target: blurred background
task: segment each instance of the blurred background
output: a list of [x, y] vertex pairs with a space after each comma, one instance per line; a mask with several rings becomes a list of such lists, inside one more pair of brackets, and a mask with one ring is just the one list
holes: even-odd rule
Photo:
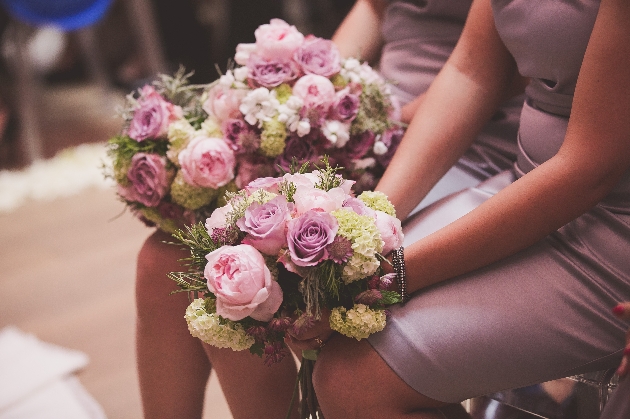
[[[101, 168], [105, 158], [105, 141], [119, 132], [121, 121], [114, 116], [125, 95], [153, 78], [157, 72], [173, 72], [181, 64], [194, 71], [193, 82], [210, 83], [224, 70], [238, 43], [254, 41], [254, 29], [273, 18], [282, 18], [304, 32], [329, 38], [354, 2], [350, 0], [55, 0], [0, 0], [0, 419], [35, 418], [141, 418], [141, 407], [135, 369], [134, 338], [134, 278], [137, 251], [151, 231], [129, 214], [115, 196], [114, 187], [103, 179]], [[214, 376], [209, 383], [206, 418], [231, 419]], [[91, 3], [89, 14], [68, 17], [71, 11], [58, 9], [66, 2], [74, 7], [79, 3]], [[57, 13], [55, 25], [43, 18], [45, 12]], [[66, 406], [60, 411], [51, 408], [50, 400]], [[55, 359], [61, 367], [55, 370]]]

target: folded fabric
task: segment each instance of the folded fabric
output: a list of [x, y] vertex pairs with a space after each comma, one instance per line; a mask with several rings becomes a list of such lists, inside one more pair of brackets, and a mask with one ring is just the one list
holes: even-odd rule
[[[29, 398], [49, 385], [66, 378], [74, 372], [86, 366], [88, 362], [87, 355], [79, 351], [66, 349], [49, 343], [42, 342], [34, 336], [23, 332], [16, 327], [8, 326], [0, 331], [0, 419], [8, 409]], [[58, 417], [72, 417], [63, 415]]]

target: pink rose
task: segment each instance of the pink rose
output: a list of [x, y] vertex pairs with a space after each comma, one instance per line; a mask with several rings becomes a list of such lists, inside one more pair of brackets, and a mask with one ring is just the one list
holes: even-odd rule
[[304, 41], [304, 36], [295, 27], [280, 19], [272, 19], [269, 24], [264, 24], [258, 27], [254, 33], [256, 40], [256, 52], [266, 59], [271, 60], [288, 60], [292, 58], [294, 53], [297, 49]]
[[286, 201], [285, 196], [278, 196], [263, 204], [253, 202], [246, 210], [244, 216], [237, 221], [237, 226], [248, 235], [243, 239], [243, 243], [251, 245], [261, 252], [271, 256], [277, 256], [282, 247], [286, 244], [286, 227], [287, 221], [291, 219], [291, 213], [293, 209], [293, 204]]
[[206, 255], [208, 262], [205, 268], [204, 273], [209, 291], [215, 295], [217, 313], [227, 319], [238, 321], [248, 316], [258, 321], [269, 321], [281, 305], [283, 297], [281, 287], [274, 281], [262, 255], [252, 246], [245, 244], [234, 246], [224, 246]]
[[299, 69], [296, 63], [291, 60], [267, 60], [256, 54], [251, 54], [248, 60], [247, 65], [249, 72], [249, 78], [253, 83], [253, 87], [262, 87], [271, 88], [276, 87], [283, 83], [289, 83], [296, 79], [299, 75]]
[[339, 187], [330, 189], [328, 192], [320, 189], [298, 186], [294, 195], [295, 208], [298, 214], [302, 214], [310, 210], [317, 209], [322, 210], [326, 212], [330, 212], [341, 208], [348, 195]]
[[142, 141], [148, 138], [155, 139], [166, 136], [169, 124], [183, 117], [183, 112], [181, 108], [163, 99], [152, 86], [147, 85], [142, 88], [140, 97], [138, 101], [138, 107], [135, 111], [128, 130], [129, 137], [137, 141]]
[[381, 235], [384, 245], [382, 252], [385, 255], [402, 245], [403, 241], [403, 235], [401, 223], [399, 219], [381, 211], [376, 211], [376, 225]]
[[128, 169], [127, 176], [131, 184], [129, 187], [120, 187], [119, 190], [120, 195], [127, 200], [132, 201], [139, 202], [148, 207], [154, 207], [158, 205], [162, 199], [167, 194], [169, 187], [169, 180], [165, 165], [166, 163], [165, 158], [155, 154], [141, 153], [137, 153], [132, 158], [130, 168]]
[[311, 109], [316, 108], [325, 113], [329, 110], [332, 104], [335, 100], [335, 88], [331, 81], [325, 77], [313, 74], [309, 74], [302, 77], [296, 82], [293, 88], [293, 94], [303, 100], [304, 108]]
[[315, 266], [321, 261], [328, 258], [327, 246], [331, 244], [334, 240], [339, 227], [336, 218], [327, 212], [309, 211], [299, 217], [291, 220], [288, 223], [287, 241], [291, 262], [298, 266]]
[[217, 84], [208, 91], [208, 96], [206, 100], [203, 104], [203, 108], [208, 114], [213, 115], [221, 122], [231, 118], [237, 118], [242, 116], [239, 109], [242, 99], [247, 95], [247, 90], [243, 89], [230, 89], [218, 84]]
[[320, 75], [328, 78], [338, 73], [341, 68], [340, 57], [340, 53], [333, 41], [315, 37], [308, 37], [302, 45], [296, 51], [294, 57], [295, 61], [299, 63], [304, 73]]
[[226, 184], [234, 178], [235, 156], [232, 150], [223, 139], [202, 136], [198, 136], [193, 139], [179, 155], [179, 161], [184, 179], [188, 184], [203, 187], [216, 189]]

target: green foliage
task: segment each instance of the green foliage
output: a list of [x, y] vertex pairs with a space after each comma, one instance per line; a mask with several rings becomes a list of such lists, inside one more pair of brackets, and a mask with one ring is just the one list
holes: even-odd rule
[[332, 167], [329, 162], [328, 156], [324, 155], [322, 158], [323, 168], [318, 166], [319, 172], [319, 179], [317, 183], [316, 181], [315, 187], [322, 190], [327, 191], [333, 188], [340, 186], [343, 181], [343, 177], [338, 176], [336, 172], [343, 169], [343, 167]]
[[[209, 253], [219, 248], [221, 245], [213, 240], [208, 233], [204, 225], [200, 222], [191, 226], [186, 226], [186, 231], [180, 229], [172, 235], [181, 243], [187, 247], [190, 251], [190, 257], [181, 260], [186, 261], [190, 273], [178, 277], [185, 279], [196, 274], [202, 273], [207, 262], [205, 256]], [[199, 277], [203, 275], [196, 275]]]

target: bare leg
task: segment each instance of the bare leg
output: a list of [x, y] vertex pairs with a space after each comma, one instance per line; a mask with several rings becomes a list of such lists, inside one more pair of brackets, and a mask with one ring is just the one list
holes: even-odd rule
[[404, 418], [442, 419], [452, 417], [453, 413], [466, 415], [461, 406], [447, 404], [427, 397], [415, 391], [399, 378], [365, 340], [359, 341], [335, 335], [328, 342], [320, 354], [316, 363], [313, 377], [316, 393], [326, 419], [373, 418]]
[[[297, 369], [293, 358], [290, 354], [280, 362], [270, 366], [266, 366], [261, 358], [246, 351], [235, 352], [230, 349], [221, 349], [204, 344], [208, 357], [213, 360], [213, 365], [221, 386], [234, 419], [252, 419], [257, 418], [282, 419], [286, 417], [289, 408], [294, 385], [297, 377]], [[297, 400], [291, 418], [297, 418]]]
[[[295, 362], [291, 356], [270, 367], [265, 366], [262, 359], [245, 351], [236, 351], [212, 347], [191, 336], [184, 319], [185, 310], [189, 302], [187, 294], [170, 295], [171, 291], [177, 289], [175, 283], [166, 276], [168, 272], [185, 270], [178, 260], [188, 255], [187, 251], [181, 251], [177, 246], [164, 244], [163, 241], [172, 241], [171, 235], [157, 231], [148, 238], [139, 254], [136, 290], [136, 302], [138, 314], [137, 335], [137, 359], [144, 413], [144, 417], [153, 419], [170, 418], [202, 418], [204, 395], [211, 364], [215, 370], [234, 419], [275, 418], [284, 419], [288, 410], [297, 373]], [[297, 409], [292, 417], [297, 418]]]
[[137, 328], [136, 332], [137, 362], [144, 417], [153, 419], [182, 418], [198, 419], [202, 417], [204, 394], [210, 371], [210, 364], [200, 341], [189, 334], [184, 316], [185, 310], [189, 302], [186, 293], [169, 295], [178, 286], [165, 275], [172, 271], [180, 271], [184, 269], [178, 260], [187, 255], [176, 246], [164, 244], [164, 240], [171, 241], [171, 237], [165, 233], [158, 231], [147, 239], [139, 254], [136, 281]]

